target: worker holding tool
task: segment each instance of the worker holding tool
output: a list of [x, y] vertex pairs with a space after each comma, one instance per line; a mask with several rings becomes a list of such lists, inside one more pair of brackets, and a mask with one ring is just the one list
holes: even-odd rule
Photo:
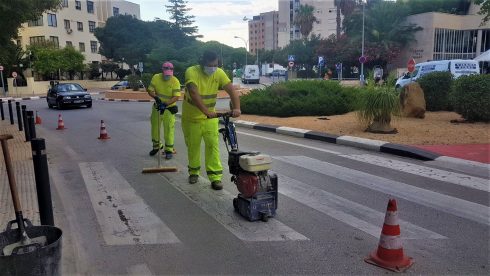
[[[149, 95], [155, 99], [155, 103], [153, 105], [151, 115], [151, 136], [153, 148], [150, 152], [150, 156], [154, 155], [160, 150], [164, 148], [166, 159], [171, 159], [174, 151], [175, 115], [178, 111], [178, 108], [176, 104], [180, 96], [180, 83], [178, 79], [173, 76], [174, 65], [167, 61], [162, 64], [162, 73], [156, 74], [152, 77], [151, 82], [147, 90]], [[164, 139], [165, 146], [161, 143], [160, 134], [160, 128], [163, 122], [164, 134]]]
[[239, 97], [235, 90], [231, 81], [223, 70], [218, 67], [218, 58], [217, 54], [211, 51], [205, 51], [199, 61], [199, 64], [188, 68], [185, 73], [185, 80], [186, 90], [182, 107], [182, 127], [187, 148], [189, 180], [190, 185], [198, 182], [201, 160], [201, 141], [204, 140], [205, 148], [205, 168], [213, 189], [220, 190], [224, 187], [221, 182], [222, 174], [222, 166], [220, 158], [219, 143], [218, 120], [215, 110], [216, 101], [219, 87], [223, 89], [230, 95], [232, 107], [232, 117], [237, 117], [241, 115]]

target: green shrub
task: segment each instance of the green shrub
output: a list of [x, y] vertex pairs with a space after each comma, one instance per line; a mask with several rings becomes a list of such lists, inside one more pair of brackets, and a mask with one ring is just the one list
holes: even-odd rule
[[461, 115], [465, 119], [471, 121], [482, 121], [486, 122], [490, 121], [490, 75], [480, 75], [462, 76], [455, 81], [450, 95], [450, 99], [455, 111]]
[[241, 108], [243, 113], [261, 115], [282, 117], [299, 116], [322, 116], [343, 114], [353, 110], [354, 103], [359, 93], [359, 89], [351, 87], [342, 87], [338, 82], [330, 81], [306, 80], [302, 81], [294, 81], [274, 84], [265, 88], [252, 90], [250, 93], [241, 97]]
[[140, 86], [139, 82], [140, 80], [139, 76], [135, 75], [129, 75], [127, 79], [128, 79], [128, 83], [130, 88], [134, 91], [139, 91]]
[[426, 109], [429, 111], [448, 111], [452, 110], [449, 99], [449, 95], [453, 81], [452, 73], [448, 72], [434, 72], [423, 76], [417, 80], [423, 90], [426, 103]]
[[153, 76], [153, 74], [149, 73], [143, 73], [141, 79], [146, 89], [147, 88], [148, 88], [151, 82], [151, 80]]
[[376, 121], [385, 124], [390, 124], [392, 116], [396, 116], [400, 114], [399, 95], [393, 87], [382, 86], [380, 87], [369, 87], [361, 93], [356, 106], [358, 118], [361, 124], [367, 126]]

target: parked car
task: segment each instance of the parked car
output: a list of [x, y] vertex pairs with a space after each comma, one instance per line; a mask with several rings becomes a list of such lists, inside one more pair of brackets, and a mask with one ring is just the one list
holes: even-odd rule
[[285, 76], [286, 74], [286, 70], [276, 69], [272, 71], [271, 76], [274, 77]]
[[244, 72], [241, 78], [242, 79], [242, 83], [255, 83], [259, 84], [260, 78], [260, 74], [258, 65], [246, 65], [244, 69]]
[[[122, 80], [111, 87], [111, 90], [121, 90], [128, 89], [130, 88], [129, 83], [127, 80]], [[144, 85], [142, 81], [140, 79], [139, 83], [139, 87], [141, 88], [144, 88]]]
[[56, 81], [48, 91], [46, 100], [49, 108], [57, 107], [57, 109], [62, 109], [69, 106], [85, 106], [91, 109], [92, 105], [92, 99], [90, 95], [85, 88], [76, 83], [57, 83]]

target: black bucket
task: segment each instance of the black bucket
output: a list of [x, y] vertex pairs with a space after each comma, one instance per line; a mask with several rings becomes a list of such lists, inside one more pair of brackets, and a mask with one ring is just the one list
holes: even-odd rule
[[11, 275], [61, 275], [61, 270], [60, 265], [61, 261], [62, 233], [61, 229], [51, 226], [33, 226], [29, 220], [25, 219], [26, 225], [26, 232], [29, 238], [33, 238], [45, 236], [47, 240], [46, 245], [38, 248], [31, 252], [23, 254], [13, 254], [9, 256], [4, 256], [2, 251], [5, 246], [20, 241], [20, 234], [18, 228], [11, 229], [13, 224], [17, 224], [16, 221], [9, 222], [5, 232], [0, 233], [0, 273], [2, 276]]

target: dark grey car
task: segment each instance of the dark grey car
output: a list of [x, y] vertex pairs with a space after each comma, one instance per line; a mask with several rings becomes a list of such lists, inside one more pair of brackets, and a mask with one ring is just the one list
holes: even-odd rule
[[57, 107], [58, 109], [62, 109], [69, 106], [85, 106], [91, 109], [92, 105], [92, 98], [90, 94], [85, 91], [87, 90], [76, 83], [57, 83], [48, 90], [47, 99], [47, 103], [49, 108]]

